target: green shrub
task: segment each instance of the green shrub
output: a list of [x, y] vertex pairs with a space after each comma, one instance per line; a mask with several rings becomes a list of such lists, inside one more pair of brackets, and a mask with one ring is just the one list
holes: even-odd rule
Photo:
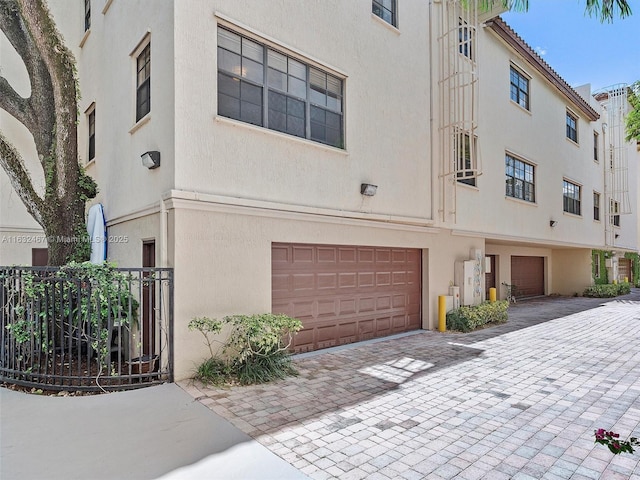
[[[203, 334], [211, 356], [197, 368], [195, 378], [206, 383], [218, 384], [229, 383], [251, 384], [265, 382], [297, 374], [291, 362], [289, 351], [293, 337], [303, 326], [299, 320], [285, 315], [269, 313], [265, 314], [228, 316], [220, 320], [203, 317], [195, 317], [189, 324], [189, 330], [198, 330]], [[209, 336], [218, 333], [224, 328], [229, 328], [230, 332], [227, 341], [223, 343], [220, 356], [213, 353], [213, 342], [217, 341]]]
[[506, 300], [492, 302], [485, 302], [476, 306], [463, 306], [446, 314], [446, 325], [448, 330], [467, 332], [471, 331], [483, 325], [491, 323], [505, 323], [509, 317], [507, 312], [509, 304]]
[[631, 284], [627, 282], [623, 282], [618, 284], [594, 285], [589, 287], [583, 292], [583, 296], [587, 297], [598, 298], [612, 298], [621, 295], [625, 295], [631, 292]]

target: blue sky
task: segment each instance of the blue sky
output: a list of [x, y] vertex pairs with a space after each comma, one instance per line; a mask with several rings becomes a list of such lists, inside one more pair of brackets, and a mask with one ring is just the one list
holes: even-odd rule
[[502, 15], [503, 19], [533, 48], [539, 53], [546, 62], [573, 87], [590, 83], [593, 91], [619, 83], [630, 84], [640, 79], [640, 1], [629, 0], [633, 12], [632, 16], [622, 20], [616, 18], [612, 24], [601, 24], [597, 18], [584, 15], [585, 0], [529, 0], [529, 12], [523, 13], [508, 12]]

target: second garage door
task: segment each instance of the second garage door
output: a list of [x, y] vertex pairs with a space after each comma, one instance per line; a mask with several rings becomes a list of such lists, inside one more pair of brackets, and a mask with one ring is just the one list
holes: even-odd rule
[[283, 313], [301, 319], [304, 328], [295, 336], [294, 351], [299, 352], [314, 350], [412, 330], [420, 329], [421, 295], [421, 252], [417, 249], [327, 245], [289, 244], [272, 244], [272, 310], [276, 313]]
[[511, 275], [512, 283], [516, 288], [516, 298], [526, 297], [539, 296], [544, 295], [544, 257], [522, 256], [511, 256]]

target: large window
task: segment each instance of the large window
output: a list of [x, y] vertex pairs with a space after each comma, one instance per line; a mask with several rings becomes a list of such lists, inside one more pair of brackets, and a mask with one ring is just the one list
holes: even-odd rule
[[525, 75], [511, 65], [510, 74], [510, 96], [511, 100], [517, 103], [522, 107], [529, 110], [529, 80]]
[[593, 214], [594, 220], [599, 221], [600, 221], [600, 193], [594, 191], [593, 196]]
[[563, 179], [563, 210], [566, 212], [577, 215], [581, 215], [581, 187], [578, 185]]
[[577, 116], [568, 111], [566, 113], [566, 136], [571, 140], [578, 143], [577, 127]]
[[477, 138], [474, 137], [473, 145], [471, 145], [469, 133], [458, 133], [455, 138], [456, 162], [457, 160], [456, 171], [456, 176], [458, 182], [473, 186], [476, 186], [476, 172], [473, 166], [472, 159], [476, 160], [477, 148]]
[[218, 114], [227, 117], [344, 149], [343, 120], [343, 81], [329, 73], [254, 41], [223, 28], [218, 28]]
[[534, 166], [518, 159], [506, 153], [505, 162], [506, 190], [507, 196], [531, 202], [535, 202], [535, 181]]
[[397, 26], [397, 21], [396, 0], [372, 0], [372, 13], [381, 18], [393, 26]]
[[150, 112], [150, 76], [151, 72], [150, 53], [150, 44], [147, 44], [137, 57], [137, 75], [136, 110], [136, 121], [138, 121]]

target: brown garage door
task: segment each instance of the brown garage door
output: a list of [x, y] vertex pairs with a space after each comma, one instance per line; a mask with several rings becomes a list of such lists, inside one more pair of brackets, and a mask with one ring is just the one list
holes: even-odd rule
[[544, 257], [520, 256], [511, 256], [511, 274], [512, 284], [516, 286], [516, 297], [518, 298], [544, 295]]
[[300, 244], [272, 244], [272, 312], [288, 314], [303, 321], [303, 329], [296, 335], [294, 347], [296, 353], [330, 347], [412, 330], [420, 329], [421, 293], [421, 250], [412, 249]]

